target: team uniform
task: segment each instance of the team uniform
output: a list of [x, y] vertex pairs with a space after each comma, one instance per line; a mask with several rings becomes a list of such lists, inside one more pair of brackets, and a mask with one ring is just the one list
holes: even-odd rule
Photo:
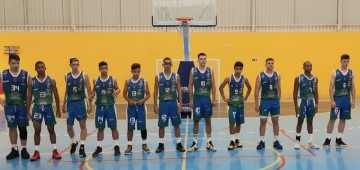
[[[266, 72], [262, 72], [259, 74], [260, 80], [261, 94], [261, 98], [260, 102], [259, 113], [260, 118], [267, 118], [269, 114], [273, 117], [279, 116], [280, 114], [280, 101], [278, 87], [279, 89], [279, 75], [278, 73], [274, 71], [272, 75], [270, 76], [265, 73]], [[283, 148], [282, 146], [277, 139], [273, 142], [273, 147], [277, 149], [282, 150]], [[265, 147], [265, 142], [261, 139], [257, 147], [258, 150], [266, 148]]]
[[45, 125], [50, 126], [55, 125], [56, 121], [52, 105], [53, 103], [53, 86], [51, 78], [47, 75], [44, 80], [40, 81], [37, 77], [33, 77], [32, 79], [33, 103], [34, 103], [32, 111], [32, 120], [37, 122], [41, 125], [44, 118], [45, 122]]
[[228, 112], [229, 124], [232, 125], [236, 124], [234, 123], [240, 124], [238, 123], [242, 124], [245, 122], [244, 117], [244, 109], [243, 92], [245, 81], [245, 77], [243, 76], [241, 76], [239, 80], [236, 80], [234, 75], [230, 75], [230, 80], [228, 84], [229, 88], [229, 93]]
[[310, 118], [314, 117], [315, 113], [315, 94], [317, 79], [314, 75], [311, 79], [306, 76], [307, 75], [301, 74], [299, 77], [299, 100], [300, 98], [299, 113], [298, 117], [299, 119], [303, 119], [306, 117]]
[[212, 86], [212, 70], [210, 67], [206, 67], [204, 72], [202, 73], [198, 67], [194, 67], [193, 69], [192, 67], [193, 74], [194, 94], [193, 101], [194, 107], [193, 105], [194, 120], [201, 120], [201, 118], [207, 118], [211, 117], [213, 112], [212, 109], [212, 105], [210, 97]]
[[26, 106], [27, 90], [29, 74], [28, 72], [24, 70], [20, 70], [18, 74], [19, 75], [13, 75], [10, 71], [9, 69], [2, 71], [2, 84], [5, 95], [5, 101], [6, 105], [4, 108], [5, 115], [7, 122], [8, 127], [11, 128], [18, 126], [20, 127], [24, 127], [28, 126], [28, 122], [26, 114]]
[[161, 127], [167, 127], [168, 125], [169, 119], [170, 117], [173, 126], [177, 126], [181, 124], [181, 120], [180, 116], [178, 112], [178, 105], [177, 98], [178, 100], [177, 91], [177, 74], [175, 73], [171, 73], [170, 77], [168, 79], [166, 76], [163, 72], [158, 75], [159, 81], [158, 80], [159, 94], [159, 109], [158, 126]]
[[[135, 125], [136, 123], [137, 130], [146, 130], [147, 112], [145, 104], [141, 105], [136, 104], [134, 105], [128, 105], [127, 108], [127, 114], [128, 130], [135, 130]], [[144, 98], [146, 90], [146, 83], [145, 79], [141, 78], [140, 78], [134, 82], [130, 78], [128, 81], [128, 98], [135, 102], [136, 103]]]
[[353, 75], [353, 71], [349, 69], [347, 73], [343, 74], [338, 68], [335, 72], [336, 78], [335, 76], [334, 92], [333, 97], [334, 95], [334, 100], [336, 104], [336, 108], [332, 108], [331, 110], [330, 119], [334, 120], [338, 118], [343, 119], [351, 119], [351, 107], [350, 96], [352, 88]]
[[280, 112], [280, 102], [278, 92], [278, 83], [279, 75], [277, 72], [273, 72], [273, 74], [270, 78], [265, 72], [261, 72], [260, 74], [261, 92], [261, 98], [259, 112], [260, 117], [268, 117], [269, 112], [270, 113], [272, 117], [277, 116], [279, 116]]
[[[315, 107], [315, 94], [317, 87], [316, 88], [317, 83], [317, 79], [314, 75], [310, 78], [305, 75], [306, 74], [300, 74], [298, 78], [299, 82], [298, 87], [298, 98], [301, 102], [298, 102], [299, 111], [299, 115], [297, 115], [299, 121], [301, 121], [305, 119], [305, 118], [309, 119], [314, 117], [316, 112]], [[308, 147], [311, 148], [318, 149], [319, 147], [318, 145], [313, 142], [313, 134], [309, 132], [309, 138]], [[300, 142], [301, 136], [300, 138], [301, 133], [297, 133], [296, 135], [296, 139], [294, 147], [296, 149], [300, 149], [301, 145]]]
[[85, 79], [83, 71], [82, 73], [81, 71], [78, 77], [74, 77], [70, 71], [66, 76], [67, 107], [67, 125], [74, 125], [74, 119], [78, 120], [78, 121], [87, 119], [86, 106], [85, 84]]
[[95, 122], [96, 128], [101, 128], [101, 129], [105, 128], [105, 124], [107, 121], [107, 126], [112, 129], [116, 128], [117, 126], [117, 121], [115, 105], [115, 99], [113, 96], [113, 92], [115, 91], [114, 86], [114, 80], [112, 76], [110, 76], [104, 81], [99, 77], [96, 79], [95, 84], [96, 99], [95, 106], [96, 104], [95, 118]]

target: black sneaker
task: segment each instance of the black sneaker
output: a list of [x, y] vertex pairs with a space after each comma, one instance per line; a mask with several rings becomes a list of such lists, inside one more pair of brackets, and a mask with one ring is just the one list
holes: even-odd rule
[[11, 160], [15, 158], [19, 157], [19, 152], [13, 148], [12, 147], [11, 151], [6, 157], [7, 160]]
[[70, 154], [74, 154], [76, 150], [76, 148], [78, 144], [78, 142], [74, 143], [71, 144]]
[[228, 150], [235, 150], [233, 149], [237, 146], [235, 146], [235, 142], [231, 140], [231, 141], [228, 147]]
[[114, 156], [118, 156], [121, 155], [120, 148], [117, 144], [115, 147], [114, 145]]
[[157, 149], [156, 148], [156, 153], [160, 153], [164, 151], [164, 144], [163, 143], [159, 143], [159, 145]]
[[341, 147], [347, 147], [347, 144], [342, 141], [342, 138], [336, 138], [336, 144]]
[[324, 148], [328, 148], [330, 146], [331, 140], [332, 139], [326, 138], [325, 143], [324, 141], [323, 146]]
[[21, 158], [24, 159], [29, 159], [30, 158], [30, 154], [27, 152], [26, 148], [23, 148], [21, 151]]
[[238, 148], [242, 148], [243, 146], [240, 142], [239, 138], [238, 140], [237, 138], [235, 141], [235, 146]]
[[127, 155], [131, 154], [132, 152], [132, 145], [128, 145], [127, 149], [126, 149], [124, 154]]
[[265, 142], [261, 140], [257, 146], [256, 149], [259, 150], [266, 148], [265, 147]]
[[[92, 157], [96, 157], [102, 154], [102, 147], [98, 146], [97, 147], [95, 151], [92, 155]], [[80, 148], [81, 148], [81, 147], [80, 146]]]
[[148, 148], [147, 144], [142, 144], [142, 147], [143, 153], [150, 153], [150, 149]]
[[277, 139], [273, 144], [273, 148], [280, 150], [284, 149], [283, 148], [279, 141]]
[[177, 143], [177, 145], [176, 150], [180, 152], [185, 152], [185, 150], [181, 143]]
[[86, 157], [85, 149], [83, 143], [81, 146], [80, 144], [79, 153], [79, 157], [81, 158]]

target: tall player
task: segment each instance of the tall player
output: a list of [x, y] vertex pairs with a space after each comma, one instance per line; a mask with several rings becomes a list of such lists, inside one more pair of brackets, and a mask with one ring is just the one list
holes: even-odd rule
[[[172, 64], [172, 60], [167, 57], [163, 59], [163, 63], [164, 71], [155, 76], [154, 93], [154, 111], [158, 116], [159, 136], [160, 140], [158, 148], [156, 149], [156, 153], [161, 153], [164, 149], [164, 145], [165, 127], [167, 127], [169, 119], [171, 119], [175, 134], [177, 146], [176, 149], [181, 152], [185, 151], [181, 143], [180, 132], [181, 117], [180, 117], [179, 113], [181, 113], [182, 105], [182, 97], [180, 77], [179, 75], [171, 71]], [[158, 99], [159, 101], [159, 108], [158, 105]]]
[[[319, 146], [313, 142], [313, 118], [318, 110], [318, 78], [314, 76], [311, 72], [312, 70], [312, 66], [311, 62], [307, 61], [303, 63], [304, 73], [295, 78], [294, 84], [293, 97], [295, 108], [296, 115], [298, 118], [296, 129], [296, 139], [294, 147], [296, 149], [300, 149], [301, 131], [303, 122], [306, 117], [307, 123], [307, 129], [309, 136], [308, 147], [317, 149]], [[299, 106], [298, 99], [302, 100], [301, 101]]]
[[29, 113], [31, 105], [33, 99], [32, 119], [34, 128], [35, 130], [34, 137], [35, 151], [33, 155], [30, 160], [33, 161], [40, 159], [40, 152], [39, 147], [41, 138], [40, 134], [42, 121], [44, 120], [48, 130], [51, 144], [53, 150], [52, 155], [52, 159], [61, 159], [61, 155], [58, 153], [56, 143], [56, 136], [54, 127], [56, 123], [55, 115], [53, 108], [53, 98], [55, 99], [56, 107], [56, 117], [61, 118], [60, 105], [60, 101], [56, 84], [56, 81], [49, 76], [45, 72], [46, 70], [45, 63], [41, 61], [35, 62], [35, 69], [37, 73], [37, 76], [32, 78], [28, 85], [27, 109]]
[[[206, 59], [207, 57], [205, 53], [198, 53], [198, 59], [199, 67], [195, 67], [191, 70], [189, 78], [189, 103], [191, 108], [193, 108], [193, 117], [194, 121], [193, 134], [193, 142], [191, 146], [188, 150], [190, 152], [198, 150], [198, 142], [199, 122], [201, 118], [205, 118], [206, 127], [207, 141], [206, 149], [209, 151], [217, 151], [212, 142], [211, 135], [212, 130], [211, 127], [211, 117], [213, 112], [212, 107], [216, 105], [217, 101], [216, 100], [216, 90], [214, 74], [212, 68], [206, 66]], [[211, 101], [210, 94], [213, 96]]]
[[336, 139], [336, 145], [343, 147], [346, 147], [347, 145], [342, 139], [342, 135], [344, 131], [345, 127], [345, 121], [351, 119], [351, 111], [355, 106], [356, 93], [355, 84], [355, 79], [354, 72], [350, 69], [348, 67], [350, 59], [350, 56], [346, 54], [342, 54], [340, 62], [341, 64], [341, 68], [335, 70], [332, 75], [331, 78], [329, 92], [330, 93], [331, 105], [330, 119], [327, 126], [327, 135], [325, 141], [322, 146], [326, 148], [330, 146], [331, 139], [331, 135], [333, 131], [335, 122], [338, 117], [339, 117], [338, 131], [338, 135]]
[[132, 77], [125, 82], [123, 93], [123, 97], [127, 100], [128, 104], [127, 108], [127, 112], [128, 132], [127, 130], [128, 146], [125, 151], [125, 155], [128, 155], [132, 153], [132, 146], [133, 132], [135, 129], [135, 125], [136, 123], [137, 129], [141, 131], [142, 143], [142, 149], [144, 153], [150, 153], [150, 150], [147, 145], [147, 127], [146, 129], [147, 113], [145, 103], [150, 97], [150, 92], [149, 88], [148, 83], [145, 79], [140, 77], [141, 65], [137, 63], [133, 63], [131, 67]]
[[71, 140], [71, 145], [70, 154], [75, 153], [78, 143], [75, 137], [75, 133], [73, 127], [75, 118], [79, 122], [81, 131], [80, 134], [80, 140], [79, 157], [86, 157], [85, 148], [85, 142], [87, 135], [86, 121], [88, 112], [90, 114], [92, 110], [91, 103], [87, 99], [85, 92], [85, 89], [89, 95], [91, 92], [91, 88], [89, 79], [88, 75], [83, 72], [79, 70], [79, 65], [80, 66], [78, 58], [70, 58], [70, 66], [72, 70], [71, 72], [67, 73], [65, 77], [66, 83], [65, 97], [63, 107], [63, 112], [67, 114], [67, 131]]
[[9, 130], [9, 135], [10, 141], [12, 146], [11, 151], [6, 157], [7, 160], [11, 160], [15, 158], [19, 157], [19, 153], [18, 149], [17, 140], [18, 133], [17, 128], [19, 129], [19, 135], [21, 142], [22, 149], [21, 154], [22, 159], [29, 159], [30, 156], [26, 149], [27, 139], [27, 131], [28, 121], [30, 117], [26, 109], [27, 92], [28, 86], [31, 80], [30, 74], [26, 71], [19, 68], [20, 64], [20, 57], [16, 54], [10, 54], [9, 57], [8, 63], [10, 67], [9, 69], [3, 70], [0, 76], [0, 83], [2, 83], [3, 88], [5, 96], [5, 101], [1, 100], [1, 105], [4, 106], [5, 115], [7, 123]]
[[[260, 133], [260, 141], [257, 147], [258, 150], [265, 148], [265, 142], [264, 138], [266, 129], [266, 125], [269, 113], [270, 113], [273, 126], [274, 140], [273, 147], [277, 149], [282, 150], [282, 146], [278, 140], [279, 132], [279, 122], [280, 108], [281, 86], [281, 80], [280, 76], [274, 69], [274, 59], [270, 58], [267, 58], [265, 64], [266, 70], [262, 72], [257, 76], [254, 95], [255, 95], [255, 112], [259, 112], [260, 120], [260, 125], [259, 129]], [[260, 96], [259, 91], [261, 94], [260, 107], [259, 104], [259, 98]]]
[[[242, 148], [242, 144], [238, 138], [240, 133], [241, 124], [245, 123], [244, 114], [244, 103], [248, 98], [251, 92], [252, 88], [248, 80], [242, 73], [243, 67], [243, 62], [237, 61], [234, 65], [234, 74], [232, 74], [228, 77], [226, 77], [219, 87], [219, 90], [223, 100], [228, 106], [229, 129], [231, 138], [228, 150], [232, 150], [236, 148]], [[224, 93], [224, 88], [227, 84], [229, 88], [229, 95], [227, 99]], [[244, 95], [244, 86], [246, 86], [247, 90], [245, 97]]]
[[119, 138], [119, 134], [117, 128], [117, 113], [115, 108], [115, 104], [116, 98], [120, 92], [120, 90], [118, 86], [117, 81], [114, 77], [108, 75], [108, 64], [102, 60], [99, 65], [100, 76], [93, 81], [93, 89], [90, 96], [90, 103], [96, 95], [95, 107], [96, 105], [95, 114], [95, 125], [98, 130], [97, 135], [97, 141], [98, 145], [95, 151], [91, 156], [96, 157], [102, 154], [102, 145], [104, 137], [105, 122], [107, 122], [107, 126], [111, 129], [113, 141], [114, 141], [114, 155], [116, 156], [120, 155]]

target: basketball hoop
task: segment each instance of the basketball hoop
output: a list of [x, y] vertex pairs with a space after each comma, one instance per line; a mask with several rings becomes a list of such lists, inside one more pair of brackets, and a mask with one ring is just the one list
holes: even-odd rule
[[185, 25], [185, 26], [189, 25], [189, 22], [194, 19], [191, 17], [177, 17], [176, 20], [180, 22], [180, 25]]

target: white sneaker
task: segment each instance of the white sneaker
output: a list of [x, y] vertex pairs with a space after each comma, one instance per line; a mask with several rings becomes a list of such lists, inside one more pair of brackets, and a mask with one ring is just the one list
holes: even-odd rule
[[192, 152], [198, 150], [198, 146], [197, 143], [193, 142], [192, 146], [188, 149], [188, 152]]
[[294, 145], [294, 149], [300, 149], [301, 146], [300, 141], [296, 140], [295, 144]]
[[213, 146], [212, 141], [211, 141], [207, 143], [206, 149], [209, 151], [211, 151], [216, 152], [216, 148]]
[[312, 142], [309, 142], [308, 144], [309, 148], [318, 149], [319, 149], [319, 146], [316, 144]]

